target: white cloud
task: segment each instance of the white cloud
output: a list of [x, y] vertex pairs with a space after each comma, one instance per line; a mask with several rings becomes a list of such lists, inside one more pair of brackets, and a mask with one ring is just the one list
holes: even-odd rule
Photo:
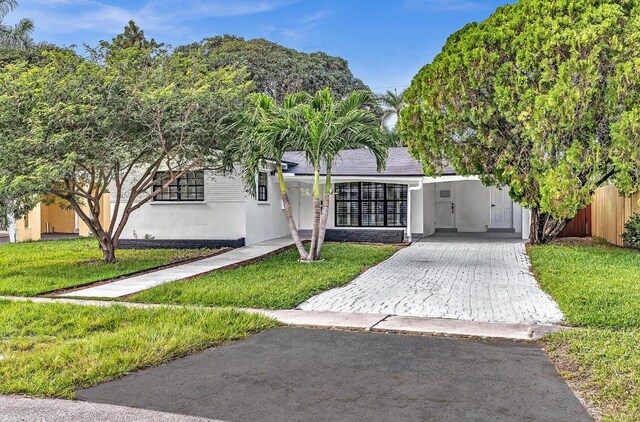
[[189, 32], [189, 27], [185, 23], [193, 19], [238, 16], [267, 12], [290, 4], [298, 0], [183, 0], [179, 5], [170, 0], [149, 0], [141, 6], [135, 7], [111, 5], [100, 1], [88, 0], [23, 0], [14, 14], [14, 20], [27, 15], [35, 21], [37, 32], [60, 34], [82, 31], [92, 31], [113, 34], [119, 33], [129, 20], [134, 20], [142, 29], [162, 33]]
[[462, 11], [479, 10], [487, 7], [488, 6], [481, 1], [469, 0], [405, 0], [405, 7], [412, 10], [437, 11], [457, 10]]

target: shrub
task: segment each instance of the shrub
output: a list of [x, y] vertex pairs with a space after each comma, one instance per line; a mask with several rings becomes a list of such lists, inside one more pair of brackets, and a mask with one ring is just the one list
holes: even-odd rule
[[634, 213], [630, 218], [625, 225], [625, 231], [622, 235], [623, 239], [627, 242], [632, 246], [636, 248], [640, 248], [640, 213]]

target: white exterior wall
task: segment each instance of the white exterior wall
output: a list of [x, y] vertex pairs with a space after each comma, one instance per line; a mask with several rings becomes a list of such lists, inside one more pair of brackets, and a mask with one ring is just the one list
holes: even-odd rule
[[[268, 179], [267, 202], [260, 202], [253, 198], [249, 199], [246, 204], [246, 230], [245, 243], [250, 244], [281, 237], [289, 235], [290, 233], [285, 215], [282, 208], [282, 201], [277, 176], [269, 174]], [[295, 202], [295, 197], [293, 200], [290, 195], [290, 201]]]
[[463, 181], [453, 182], [455, 210], [455, 226], [459, 232], [486, 232], [491, 223], [490, 216], [491, 203], [490, 202], [490, 188], [485, 186], [479, 181], [474, 180], [472, 181]]
[[[160, 240], [169, 239], [208, 239], [235, 240], [246, 236], [246, 225], [245, 227], [247, 201], [243, 186], [239, 176], [216, 176], [211, 172], [205, 172], [204, 202], [159, 202], [150, 201], [132, 213], [121, 237], [125, 239], [144, 239], [145, 236]], [[114, 208], [115, 195], [112, 195], [112, 213]]]
[[422, 236], [424, 232], [424, 219], [423, 212], [424, 204], [423, 197], [424, 185], [420, 190], [407, 192], [411, 195], [411, 227], [412, 235]]
[[436, 185], [432, 183], [430, 184], [423, 184], [423, 235], [428, 236], [432, 235], [435, 231], [436, 225], [436, 210], [435, 206], [436, 198]]

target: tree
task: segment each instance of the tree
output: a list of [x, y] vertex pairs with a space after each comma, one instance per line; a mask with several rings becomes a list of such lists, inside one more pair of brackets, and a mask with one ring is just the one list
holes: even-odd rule
[[263, 39], [246, 40], [241, 37], [226, 35], [205, 39], [199, 42], [176, 48], [178, 52], [193, 54], [206, 62], [210, 69], [218, 69], [229, 66], [244, 66], [249, 73], [249, 77], [254, 83], [255, 91], [273, 97], [281, 103], [287, 95], [303, 91], [310, 93], [329, 87], [337, 98], [344, 98], [355, 90], [369, 90], [366, 86], [352, 74], [346, 61], [339, 57], [333, 57], [321, 52], [311, 53], [303, 53]]
[[[225, 120], [229, 113], [242, 107], [247, 93], [246, 73], [226, 69], [211, 72], [191, 58], [179, 54], [168, 55], [161, 44], [142, 42], [138, 31], [128, 31], [136, 36], [129, 42], [119, 37], [90, 51], [91, 61], [70, 52], [47, 52], [48, 61], [45, 65], [8, 64], [0, 75], [0, 122], [6, 122], [8, 127], [0, 132], [0, 196], [5, 192], [20, 200], [17, 204], [27, 204], [38, 194], [52, 194], [69, 204], [98, 240], [106, 262], [114, 262], [119, 238], [131, 214], [184, 174], [195, 169], [226, 169], [224, 149], [228, 140]], [[102, 199], [108, 191], [114, 203], [111, 220], [106, 228], [100, 221]], [[19, 215], [27, 206], [14, 210]]]
[[406, 91], [401, 91], [399, 94], [395, 91], [387, 90], [384, 94], [378, 95], [378, 100], [383, 108], [381, 120], [381, 124], [387, 135], [390, 141], [390, 144], [394, 146], [405, 146], [403, 141], [394, 128], [392, 129], [387, 128], [386, 124], [391, 117], [396, 117], [396, 122], [398, 122], [400, 118], [400, 114], [405, 105], [404, 96]]
[[[382, 169], [386, 160], [388, 144], [379, 127], [379, 119], [375, 112], [375, 97], [369, 92], [355, 91], [342, 101], [336, 101], [329, 89], [323, 89], [312, 96], [302, 93], [287, 96], [282, 105], [277, 105], [277, 100], [265, 95], [256, 96], [255, 106], [247, 119], [250, 123], [239, 148], [242, 152], [242, 164], [249, 193], [254, 194], [257, 171], [268, 161], [275, 162], [284, 204], [284, 210], [294, 240], [299, 251], [301, 260], [314, 261], [319, 259], [326, 231], [331, 191], [331, 168], [341, 150], [367, 147], [377, 159], [378, 167]], [[308, 253], [304, 248], [297, 231], [289, 203], [285, 181], [282, 174], [282, 157], [287, 150], [298, 150], [304, 153], [307, 160], [314, 168], [313, 197], [313, 220], [312, 237]], [[321, 174], [323, 165], [325, 169], [324, 196], [321, 190]]]
[[515, 201], [531, 209], [531, 243], [546, 243], [555, 237], [575, 214], [588, 203], [594, 190], [611, 179], [615, 181], [629, 180], [628, 187], [638, 183], [638, 144], [637, 129], [638, 91], [639, 57], [637, 16], [640, 10], [638, 1], [592, 0], [522, 0], [515, 4], [501, 7], [483, 23], [471, 23], [450, 37], [439, 55], [417, 74], [406, 94], [407, 105], [401, 113], [400, 132], [413, 155], [422, 160], [427, 174], [438, 174], [447, 160], [460, 174], [478, 174], [486, 185], [510, 185], [510, 194]]
[[34, 27], [32, 20], [25, 18], [21, 19], [17, 24], [11, 25], [4, 23], [6, 15], [15, 9], [18, 4], [16, 0], [0, 0], [0, 49], [11, 48], [23, 48], [33, 43], [30, 36]]

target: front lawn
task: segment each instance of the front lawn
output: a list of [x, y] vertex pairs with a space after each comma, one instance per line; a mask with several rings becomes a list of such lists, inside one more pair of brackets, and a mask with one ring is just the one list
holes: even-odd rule
[[214, 251], [209, 249], [195, 250], [169, 250], [165, 249], [145, 250], [120, 250], [116, 252], [118, 261], [114, 264], [105, 264], [101, 259], [102, 254], [96, 240], [87, 238], [80, 239], [30, 242], [0, 245], [0, 295], [33, 296], [47, 292], [111, 278], [154, 267], [210, 254]]
[[608, 421], [640, 421], [640, 252], [595, 242], [590, 245], [559, 244], [533, 247], [529, 249], [533, 269], [544, 289], [554, 297], [564, 313], [568, 324], [583, 328], [551, 334], [545, 338], [547, 351], [562, 373], [598, 410]]
[[211, 347], [225, 344], [273, 327], [277, 323], [265, 317], [232, 310], [158, 308], [154, 309], [135, 309], [118, 306], [103, 307], [48, 303], [0, 301], [0, 394], [22, 394], [71, 398], [76, 390], [120, 377], [135, 370], [155, 365]]
[[309, 298], [325, 290], [345, 284], [369, 267], [389, 258], [400, 248], [396, 246], [381, 246], [358, 244], [329, 243], [324, 246], [322, 254], [324, 261], [316, 263], [299, 263], [297, 251], [293, 248], [259, 262], [242, 267], [215, 272], [195, 279], [164, 284], [132, 296], [129, 300], [136, 302], [182, 304], [191, 304], [276, 309], [292, 308]]
[[592, 245], [566, 245], [558, 244], [529, 248], [533, 271], [537, 276], [542, 288], [552, 295], [564, 313], [568, 324], [577, 326], [607, 328], [640, 328], [640, 255], [637, 251], [596, 243]]

